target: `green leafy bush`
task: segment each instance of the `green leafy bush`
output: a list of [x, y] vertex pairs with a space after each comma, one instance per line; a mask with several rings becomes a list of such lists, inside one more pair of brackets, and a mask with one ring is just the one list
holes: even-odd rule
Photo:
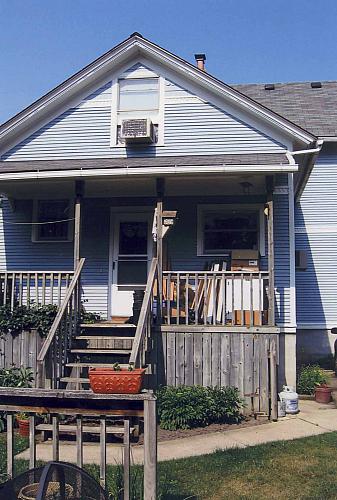
[[2, 336], [7, 334], [16, 335], [23, 331], [27, 331], [35, 328], [41, 336], [46, 336], [48, 333], [57, 313], [57, 306], [53, 304], [43, 306], [33, 304], [29, 307], [25, 305], [14, 307], [12, 311], [9, 305], [0, 306], [0, 332]]
[[175, 387], [169, 386], [160, 388], [157, 392], [158, 414], [160, 427], [168, 430], [185, 429], [206, 426], [212, 423], [238, 423], [243, 419], [242, 410], [244, 405], [237, 388], [231, 387], [221, 387], [207, 388], [199, 386], [183, 386]]
[[31, 368], [20, 367], [20, 369], [14, 366], [10, 368], [0, 368], [0, 387], [17, 387], [22, 388], [31, 387], [33, 380], [33, 372]]
[[305, 394], [310, 395], [314, 394], [315, 388], [320, 385], [327, 383], [327, 378], [324, 372], [320, 366], [316, 364], [317, 365], [309, 365], [301, 367], [299, 371], [297, 385], [297, 391], [301, 394]]

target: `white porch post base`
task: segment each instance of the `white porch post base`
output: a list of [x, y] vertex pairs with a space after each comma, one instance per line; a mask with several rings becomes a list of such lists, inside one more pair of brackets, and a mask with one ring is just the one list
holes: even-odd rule
[[287, 385], [291, 386], [295, 388], [296, 386], [296, 333], [281, 333], [279, 339], [279, 365], [278, 380], [279, 390], [281, 390], [283, 385]]

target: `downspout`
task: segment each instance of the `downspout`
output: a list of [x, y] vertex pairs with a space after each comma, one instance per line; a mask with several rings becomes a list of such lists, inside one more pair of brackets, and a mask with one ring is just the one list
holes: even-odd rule
[[322, 148], [324, 141], [323, 139], [319, 139], [315, 141], [315, 147], [310, 149], [291, 152], [287, 152], [287, 156], [289, 160], [289, 163], [293, 163], [294, 161], [293, 157], [297, 155], [302, 155], [309, 154], [310, 156], [308, 161], [306, 170], [305, 170], [304, 174], [297, 185], [295, 195], [296, 201], [300, 197], [311, 174], [313, 168], [317, 158]]

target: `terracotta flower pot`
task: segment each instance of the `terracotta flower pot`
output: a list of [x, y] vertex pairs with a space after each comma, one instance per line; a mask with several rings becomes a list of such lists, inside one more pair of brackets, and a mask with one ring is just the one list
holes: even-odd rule
[[323, 385], [315, 388], [315, 401], [319, 403], [326, 404], [330, 403], [331, 399], [331, 396], [332, 388], [325, 385]]
[[19, 434], [23, 437], [29, 437], [30, 423], [28, 419], [17, 419], [17, 420], [19, 427]]
[[89, 377], [91, 389], [96, 393], [105, 394], [136, 394], [140, 392], [145, 372], [145, 369], [135, 369], [131, 371], [123, 369], [119, 371], [116, 371], [110, 368], [94, 368], [89, 370]]

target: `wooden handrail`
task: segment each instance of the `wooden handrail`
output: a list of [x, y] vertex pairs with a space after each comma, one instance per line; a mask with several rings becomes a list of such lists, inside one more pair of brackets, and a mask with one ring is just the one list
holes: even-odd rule
[[49, 332], [43, 345], [38, 355], [37, 360], [39, 362], [43, 362], [53, 340], [67, 307], [76, 285], [77, 285], [80, 276], [85, 260], [83, 257], [79, 262], [77, 267], [74, 273], [73, 278], [69, 287], [68, 288], [61, 306], [58, 311]]
[[142, 339], [144, 334], [144, 330], [146, 323], [150, 302], [152, 292], [155, 279], [158, 262], [157, 258], [152, 258], [151, 264], [146, 286], [144, 296], [140, 313], [137, 325], [136, 331], [129, 362], [131, 364], [135, 364], [137, 360]]

